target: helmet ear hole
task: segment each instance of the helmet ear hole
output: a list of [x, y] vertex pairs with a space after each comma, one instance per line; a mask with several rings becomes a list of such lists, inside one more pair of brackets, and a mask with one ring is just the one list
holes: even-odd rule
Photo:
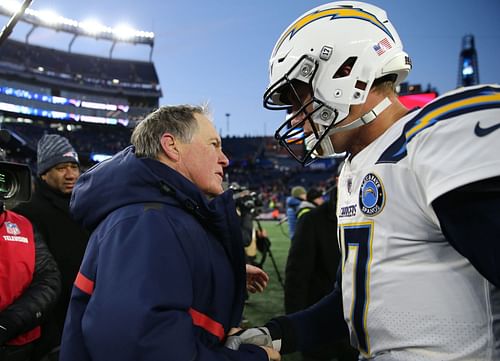
[[367, 86], [367, 83], [359, 80], [357, 82], [356, 80], [355, 88], [361, 90], [366, 90]]
[[349, 57], [337, 70], [333, 76], [333, 78], [341, 78], [349, 76], [357, 60], [357, 57]]

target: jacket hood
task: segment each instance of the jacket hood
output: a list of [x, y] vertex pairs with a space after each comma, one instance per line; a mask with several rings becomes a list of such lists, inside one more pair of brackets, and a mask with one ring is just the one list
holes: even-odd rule
[[70, 208], [73, 217], [87, 229], [92, 230], [110, 213], [117, 209], [130, 204], [152, 202], [174, 204], [196, 214], [201, 219], [209, 219], [213, 222], [219, 213], [221, 207], [225, 209], [228, 201], [232, 198], [232, 192], [228, 191], [208, 202], [206, 196], [190, 181], [179, 173], [168, 166], [156, 160], [148, 158], [137, 158], [134, 153], [134, 146], [129, 146], [111, 158], [96, 165], [81, 175], [72, 193]]

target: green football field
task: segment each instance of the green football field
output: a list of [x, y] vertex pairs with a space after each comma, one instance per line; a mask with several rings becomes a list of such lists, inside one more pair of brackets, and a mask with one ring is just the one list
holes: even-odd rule
[[[247, 327], [262, 325], [272, 317], [284, 314], [283, 289], [278, 278], [278, 271], [284, 282], [284, 271], [290, 243], [288, 236], [288, 227], [286, 223], [280, 225], [275, 221], [264, 221], [260, 223], [266, 231], [271, 242], [271, 252], [276, 263], [276, 270], [269, 253], [264, 264], [264, 270], [270, 275], [270, 281], [268, 286], [264, 292], [260, 294], [251, 294], [244, 311], [244, 317], [247, 321], [244, 326]], [[298, 361], [301, 359], [299, 354], [284, 355], [281, 360], [288, 361]], [[257, 260], [260, 259], [261, 254], [259, 252]]]

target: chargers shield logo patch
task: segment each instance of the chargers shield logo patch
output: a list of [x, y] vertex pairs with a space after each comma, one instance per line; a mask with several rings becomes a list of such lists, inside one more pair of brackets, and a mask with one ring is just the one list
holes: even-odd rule
[[385, 204], [385, 192], [382, 183], [378, 177], [374, 173], [369, 173], [364, 177], [360, 188], [359, 197], [360, 210], [367, 216], [373, 216], [381, 212]]

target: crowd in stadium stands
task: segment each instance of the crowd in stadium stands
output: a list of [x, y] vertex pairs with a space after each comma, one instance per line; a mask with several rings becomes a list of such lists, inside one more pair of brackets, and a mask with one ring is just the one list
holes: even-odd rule
[[33, 165], [35, 161], [33, 156], [38, 140], [45, 134], [55, 133], [67, 137], [75, 147], [80, 156], [84, 168], [92, 165], [91, 155], [96, 153], [108, 155], [111, 155], [126, 147], [129, 143], [131, 129], [122, 126], [78, 125], [38, 122], [31, 123], [3, 123], [2, 127], [10, 131], [13, 139], [8, 143], [11, 149], [10, 156], [15, 159]]
[[24, 66], [26, 71], [36, 71], [40, 72], [42, 66], [44, 74], [50, 74], [64, 78], [70, 76], [67, 80], [74, 81], [95, 81], [104, 86], [109, 85], [108, 81], [115, 79], [120, 80], [120, 84], [147, 84], [156, 85], [160, 83], [154, 67], [152, 63], [143, 61], [123, 60], [97, 57], [79, 54], [75, 54], [59, 50], [46, 48], [11, 40], [7, 40], [3, 45], [0, 55], [0, 62], [14, 64]]

